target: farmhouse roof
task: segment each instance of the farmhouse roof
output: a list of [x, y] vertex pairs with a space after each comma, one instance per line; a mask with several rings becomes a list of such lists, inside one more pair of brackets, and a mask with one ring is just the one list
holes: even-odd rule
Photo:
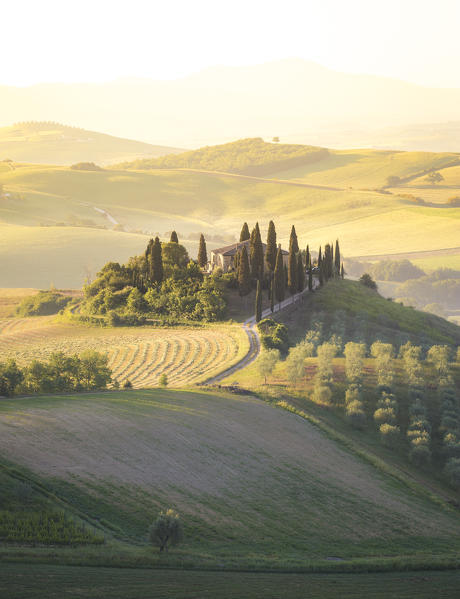
[[[217, 254], [221, 254], [224, 256], [233, 256], [244, 246], [249, 249], [250, 240], [249, 239], [242, 242], [235, 243], [230, 245], [219, 248], [212, 250], [212, 253]], [[290, 253], [285, 250], [281, 250], [283, 255], [287, 255]], [[264, 255], [266, 250], [266, 244], [262, 243]]]

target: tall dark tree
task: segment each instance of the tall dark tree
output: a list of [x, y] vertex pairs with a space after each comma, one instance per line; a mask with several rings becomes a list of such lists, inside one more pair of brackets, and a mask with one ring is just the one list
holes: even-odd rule
[[206, 266], [208, 261], [207, 256], [207, 252], [205, 239], [203, 234], [201, 234], [200, 237], [199, 244], [198, 259], [198, 263], [201, 268], [207, 267]]
[[302, 292], [304, 290], [305, 286], [305, 270], [302, 257], [301, 252], [298, 252], [297, 257], [297, 290], [298, 292]]
[[295, 227], [296, 226], [292, 225], [290, 236], [289, 248], [289, 252], [291, 253], [297, 254], [299, 250], [298, 241], [296, 232]]
[[251, 235], [250, 253], [251, 273], [252, 277], [258, 280], [262, 280], [263, 274], [264, 262], [263, 247], [261, 239], [260, 230], [257, 222]]
[[308, 273], [308, 287], [309, 291], [312, 291], [313, 287], [313, 277], [311, 263], [310, 266]]
[[335, 248], [335, 259], [334, 257], [335, 263], [335, 275], [339, 277], [341, 270], [341, 258], [339, 244], [338, 238], [336, 241]]
[[342, 279], [344, 279], [344, 273], [345, 275], [343, 261], [341, 267], [341, 272], [340, 274]]
[[298, 272], [297, 259], [297, 254], [293, 252], [290, 252], [288, 262], [288, 287], [292, 296], [297, 292], [297, 276]]
[[239, 241], [242, 242], [247, 240], [250, 239], [250, 234], [248, 225], [245, 221], [240, 232], [240, 237]]
[[257, 283], [256, 295], [255, 304], [255, 315], [256, 323], [260, 321], [262, 317], [262, 292], [260, 280], [258, 280]]
[[170, 238], [170, 242], [175, 243], [179, 243], [178, 236], [175, 230], [174, 229], [171, 233]]
[[274, 298], [275, 294], [274, 285], [274, 278], [273, 276], [271, 281], [270, 288], [270, 307], [272, 314], [274, 311]]
[[309, 245], [307, 245], [305, 259], [305, 265], [307, 269], [311, 268], [311, 255], [309, 249]]
[[157, 235], [154, 241], [152, 248], [151, 256], [150, 261], [150, 279], [152, 283], [161, 283], [163, 279], [163, 271], [162, 250], [160, 241]]
[[269, 223], [267, 237], [266, 251], [265, 258], [268, 269], [272, 276], [275, 269], [277, 249], [276, 242], [276, 232], [274, 223], [271, 220]]
[[318, 255], [317, 268], [318, 266], [319, 282], [320, 286], [322, 286], [324, 282], [323, 271], [322, 257], [322, 253], [321, 246], [320, 246]]
[[326, 283], [333, 275], [333, 261], [332, 248], [330, 244], [326, 244], [324, 250], [324, 255], [322, 260], [323, 270], [323, 278]]
[[248, 256], [247, 251], [245, 246], [243, 244], [241, 251], [238, 278], [239, 292], [240, 296], [244, 296], [248, 294], [251, 290], [251, 278], [250, 273]]
[[283, 256], [281, 251], [281, 247], [279, 245], [277, 252], [277, 256], [275, 265], [274, 280], [274, 290], [275, 296], [278, 302], [283, 301], [285, 296], [285, 271], [283, 261]]

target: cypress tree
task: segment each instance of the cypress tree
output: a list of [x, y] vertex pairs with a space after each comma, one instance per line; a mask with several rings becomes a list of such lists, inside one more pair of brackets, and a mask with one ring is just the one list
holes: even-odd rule
[[307, 269], [311, 268], [311, 257], [309, 249], [309, 245], [308, 244], [306, 250], [305, 265]]
[[302, 256], [300, 251], [297, 256], [297, 290], [298, 292], [302, 292], [304, 290], [305, 286], [305, 271]]
[[256, 323], [260, 321], [262, 317], [262, 293], [260, 280], [257, 281], [257, 286], [255, 304], [255, 317]]
[[245, 221], [242, 228], [242, 229], [240, 233], [240, 237], [239, 241], [242, 242], [247, 240], [250, 239], [250, 236], [248, 224]]
[[344, 266], [342, 261], [341, 270], [341, 278], [344, 279]]
[[319, 276], [319, 282], [320, 286], [322, 286], [324, 281], [323, 274], [322, 256], [321, 249], [321, 245], [319, 249], [319, 250], [317, 266], [318, 266]]
[[248, 294], [251, 290], [251, 280], [249, 266], [249, 262], [246, 247], [243, 245], [241, 252], [239, 268], [238, 276], [239, 292], [240, 296], [244, 296]]
[[323, 269], [323, 277], [326, 282], [332, 277], [333, 273], [333, 266], [332, 249], [330, 244], [326, 244], [322, 261]]
[[275, 265], [274, 280], [274, 294], [278, 302], [283, 301], [285, 296], [285, 271], [283, 261], [283, 257], [281, 252], [281, 248], [279, 245], [277, 252], [277, 256]]
[[275, 269], [277, 249], [276, 242], [276, 232], [274, 223], [270, 220], [268, 228], [266, 250], [265, 258], [267, 265], [268, 269], [272, 275]]
[[338, 239], [336, 240], [335, 251], [335, 273], [338, 277], [341, 271], [341, 260], [339, 244]]
[[207, 252], [205, 239], [203, 234], [201, 234], [200, 237], [199, 245], [198, 258], [198, 263], [201, 268], [204, 268], [207, 264], [208, 261], [207, 256]]
[[297, 254], [299, 250], [298, 242], [295, 227], [296, 226], [292, 225], [290, 236], [289, 249], [289, 253], [292, 253]]
[[297, 259], [297, 254], [291, 251], [289, 254], [288, 265], [288, 286], [291, 296], [298, 292], [297, 291], [298, 284], [297, 279], [298, 270]]
[[154, 240], [150, 261], [150, 279], [152, 283], [160, 284], [163, 279], [163, 273], [162, 250], [160, 241], [157, 235]]
[[274, 293], [275, 295], [274, 288], [274, 276], [271, 281], [270, 288], [270, 307], [272, 314], [274, 311]]
[[176, 232], [174, 229], [171, 233], [170, 240], [170, 242], [175, 243], [179, 243], [178, 237]]
[[311, 264], [310, 262], [310, 268], [308, 274], [308, 287], [309, 291], [312, 291], [313, 287], [312, 269]]
[[263, 247], [261, 239], [260, 230], [257, 222], [251, 235], [250, 259], [251, 267], [251, 273], [253, 278], [258, 280], [262, 280], [263, 274], [264, 260], [263, 251]]

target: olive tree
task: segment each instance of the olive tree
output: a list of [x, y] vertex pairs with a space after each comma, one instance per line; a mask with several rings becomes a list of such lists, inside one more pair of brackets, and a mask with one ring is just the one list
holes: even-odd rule
[[178, 513], [171, 509], [160, 512], [157, 518], [150, 528], [150, 540], [153, 544], [159, 546], [159, 552], [168, 551], [168, 546], [176, 545], [182, 540], [183, 534], [181, 521]]
[[280, 354], [279, 350], [275, 349], [265, 349], [260, 355], [257, 361], [257, 367], [259, 372], [264, 378], [265, 385], [267, 381], [267, 376], [271, 374], [277, 363], [280, 359]]

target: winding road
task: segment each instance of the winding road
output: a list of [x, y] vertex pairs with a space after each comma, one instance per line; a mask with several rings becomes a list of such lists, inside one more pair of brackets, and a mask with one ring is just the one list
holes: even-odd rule
[[[244, 368], [254, 361], [259, 355], [261, 348], [260, 336], [256, 324], [255, 315], [244, 322], [242, 326], [248, 336], [249, 344], [249, 350], [243, 358], [233, 366], [226, 369], [217, 375], [205, 380], [201, 385], [211, 385], [216, 383], [236, 372]], [[275, 306], [274, 314], [285, 308], [294, 304], [305, 294], [309, 292], [307, 286], [303, 291], [292, 296], [284, 300]], [[262, 318], [266, 318], [272, 315], [271, 309], [269, 308], [262, 312]], [[316, 279], [314, 282], [314, 290], [317, 286]]]

